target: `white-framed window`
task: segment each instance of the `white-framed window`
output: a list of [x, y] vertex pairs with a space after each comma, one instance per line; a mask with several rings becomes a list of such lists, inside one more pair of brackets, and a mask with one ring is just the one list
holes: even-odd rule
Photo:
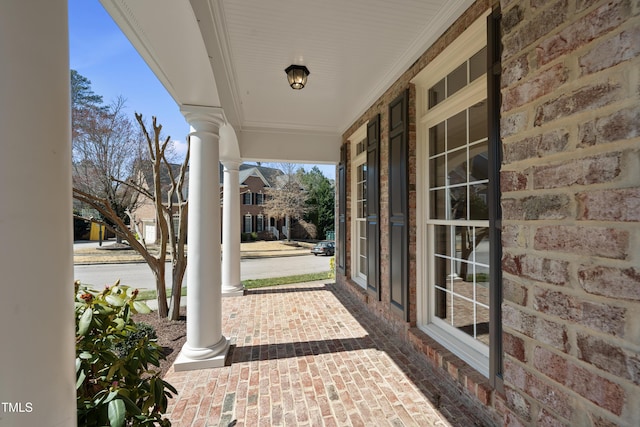
[[243, 232], [246, 233], [251, 233], [253, 230], [253, 226], [252, 215], [250, 214], [246, 214], [243, 218]]
[[256, 226], [256, 230], [257, 232], [261, 232], [264, 231], [264, 216], [261, 214], [260, 213], [257, 217]]
[[351, 274], [351, 278], [362, 287], [366, 289], [367, 285], [367, 224], [366, 220], [367, 204], [367, 161], [366, 138], [366, 124], [364, 124], [350, 137], [351, 163]]
[[256, 193], [256, 205], [263, 205], [264, 203], [264, 196], [266, 196], [262, 193]]
[[243, 205], [252, 205], [252, 193], [249, 191], [246, 192], [242, 194], [243, 200]]
[[486, 46], [486, 14], [480, 18], [412, 80], [417, 87], [416, 108], [418, 123], [417, 170], [422, 172], [418, 175], [417, 207], [418, 231], [417, 241], [418, 305], [418, 326], [431, 336], [485, 376], [489, 377], [489, 274], [490, 270], [489, 241], [489, 221], [487, 199], [489, 182], [488, 161]]

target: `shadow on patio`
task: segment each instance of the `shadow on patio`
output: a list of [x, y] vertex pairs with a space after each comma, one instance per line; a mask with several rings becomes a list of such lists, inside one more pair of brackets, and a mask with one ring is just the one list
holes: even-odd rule
[[197, 371], [175, 372], [172, 367], [165, 378], [178, 389], [179, 396], [171, 402], [168, 415], [174, 426], [357, 426], [425, 426], [438, 425], [469, 426], [480, 425], [458, 399], [459, 392], [441, 389], [438, 378], [426, 362], [414, 351], [394, 338], [394, 333], [366, 312], [359, 301], [337, 285], [315, 282], [248, 291], [244, 297], [223, 299], [223, 333], [233, 343], [224, 368]]

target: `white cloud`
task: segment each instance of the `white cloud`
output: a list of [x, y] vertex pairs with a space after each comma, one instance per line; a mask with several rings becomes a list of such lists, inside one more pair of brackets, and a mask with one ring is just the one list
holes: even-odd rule
[[188, 146], [186, 142], [187, 141], [176, 140], [172, 140], [174, 151], [177, 158], [182, 160], [186, 154]]

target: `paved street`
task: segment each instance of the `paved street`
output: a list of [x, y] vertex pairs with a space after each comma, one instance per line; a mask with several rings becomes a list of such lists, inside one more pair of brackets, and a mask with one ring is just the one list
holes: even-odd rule
[[[330, 257], [307, 255], [298, 256], [254, 259], [241, 259], [241, 280], [295, 275], [328, 271]], [[74, 266], [74, 277], [83, 283], [92, 285], [97, 288], [101, 288], [105, 285], [114, 283], [118, 279], [124, 284], [141, 288], [155, 289], [155, 282], [150, 269], [146, 263], [137, 263], [133, 264], [113, 264], [79, 265]], [[171, 285], [171, 276], [170, 264], [167, 264], [167, 286]], [[186, 286], [186, 274], [183, 284]]]

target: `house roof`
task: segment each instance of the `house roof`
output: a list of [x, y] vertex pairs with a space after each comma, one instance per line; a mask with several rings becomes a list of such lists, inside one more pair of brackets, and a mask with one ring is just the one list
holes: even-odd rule
[[[142, 162], [141, 173], [144, 184], [142, 184], [152, 192], [154, 189], [154, 184], [153, 167], [151, 161]], [[160, 171], [160, 178], [163, 203], [167, 203], [168, 192], [171, 185], [171, 180], [169, 170], [166, 165], [162, 165]], [[188, 198], [189, 180], [189, 169], [187, 165], [187, 169], [185, 173], [185, 183], [183, 186], [183, 198]], [[179, 176], [181, 164], [170, 163], [169, 165], [176, 179]], [[174, 194], [173, 202], [177, 202], [177, 198]]]
[[[251, 176], [257, 176], [264, 182], [265, 186], [271, 187], [275, 185], [277, 178], [284, 173], [279, 169], [253, 164], [244, 164], [244, 163], [239, 166], [239, 184], [241, 185]], [[220, 164], [220, 185], [222, 186], [224, 181], [223, 168], [222, 164]]]

